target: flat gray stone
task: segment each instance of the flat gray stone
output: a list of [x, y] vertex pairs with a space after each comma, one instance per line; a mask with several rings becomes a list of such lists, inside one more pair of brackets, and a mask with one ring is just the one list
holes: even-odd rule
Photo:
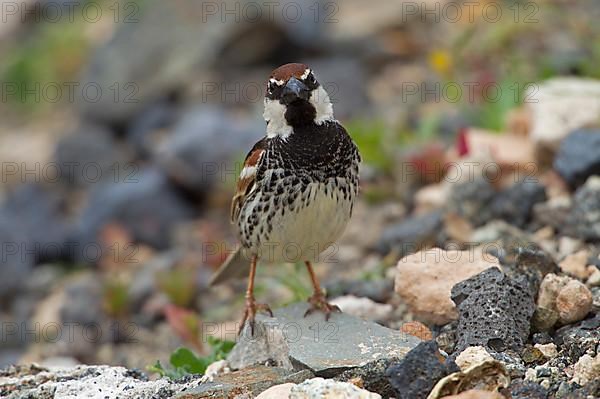
[[241, 336], [236, 347], [251, 347], [255, 343], [260, 346], [262, 342], [274, 339], [269, 334], [276, 335], [281, 332], [289, 350], [289, 358], [296, 369], [309, 368], [316, 376], [331, 377], [348, 369], [362, 367], [377, 360], [392, 358], [403, 358], [405, 354], [421, 342], [418, 338], [342, 313], [333, 313], [328, 322], [322, 313], [316, 312], [304, 318], [304, 314], [308, 308], [308, 303], [297, 303], [274, 311], [274, 318], [263, 315], [257, 315], [257, 326], [254, 336], [250, 336], [248, 328]]

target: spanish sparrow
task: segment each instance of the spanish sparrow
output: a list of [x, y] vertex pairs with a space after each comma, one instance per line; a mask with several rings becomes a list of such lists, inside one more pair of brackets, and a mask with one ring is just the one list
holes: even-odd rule
[[320, 254], [335, 242], [343, 232], [352, 213], [353, 204], [358, 192], [358, 181], [360, 157], [357, 147], [341, 124], [334, 117], [332, 104], [326, 91], [316, 79], [311, 69], [303, 64], [294, 63], [284, 65], [274, 70], [268, 80], [264, 102], [264, 117], [267, 124], [265, 137], [256, 143], [245, 158], [231, 206], [231, 222], [237, 226], [244, 254], [250, 265], [245, 311], [240, 327], [240, 331], [248, 320], [253, 332], [256, 310], [271, 312], [267, 305], [255, 303], [253, 291], [257, 260], [271, 262], [305, 262], [315, 292], [309, 300], [311, 306], [307, 313], [317, 310], [324, 312], [327, 319], [332, 311], [340, 310], [327, 302], [312, 267], [312, 262], [317, 261]]

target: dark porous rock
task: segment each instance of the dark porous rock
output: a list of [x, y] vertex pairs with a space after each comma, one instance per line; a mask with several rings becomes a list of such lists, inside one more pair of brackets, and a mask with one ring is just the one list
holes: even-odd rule
[[524, 180], [515, 184], [509, 188], [497, 194], [490, 205], [493, 217], [498, 219], [505, 220], [521, 228], [525, 228], [531, 219], [532, 208], [535, 204], [546, 200], [545, 187], [536, 181], [532, 180]]
[[235, 164], [244, 161], [238, 158], [248, 150], [264, 133], [264, 124], [256, 123], [232, 114], [228, 114], [222, 108], [206, 106], [189, 109], [176, 125], [172, 134], [157, 147], [155, 157], [156, 161], [166, 172], [172, 181], [189, 191], [199, 196], [205, 194], [217, 183], [235, 182], [240, 165]]
[[21, 231], [28, 237], [28, 245], [23, 245], [21, 252], [24, 258], [32, 258], [33, 262], [37, 263], [57, 261], [65, 258], [67, 241], [70, 229], [63, 211], [63, 202], [58, 194], [49, 187], [34, 183], [29, 183], [19, 187], [7, 197], [5, 204], [0, 211], [7, 219], [11, 220], [16, 229]]
[[600, 175], [600, 143], [600, 130], [596, 129], [580, 129], [569, 134], [566, 138], [562, 140], [559, 150], [555, 158], [553, 166], [556, 171], [563, 177], [573, 189], [583, 184], [589, 176], [596, 175]]
[[600, 176], [591, 176], [586, 183], [577, 190], [574, 196], [572, 209], [566, 221], [565, 232], [576, 236], [584, 240], [595, 241], [600, 241]]
[[407, 354], [403, 360], [387, 368], [385, 374], [399, 399], [422, 399], [426, 398], [432, 389], [439, 380], [451, 373], [459, 371], [459, 368], [453, 360], [448, 359], [444, 360], [440, 353], [437, 345], [435, 341], [427, 341], [421, 343]]
[[540, 385], [536, 383], [529, 381], [525, 381], [521, 379], [516, 379], [511, 382], [509, 389], [512, 399], [548, 399], [548, 391]]
[[75, 252], [74, 257], [80, 261], [88, 263], [94, 263], [98, 261], [97, 252], [89, 253], [88, 248], [97, 248], [113, 244], [102, 242], [101, 238], [102, 230], [109, 225], [115, 224], [124, 229], [135, 242], [145, 243], [158, 249], [165, 249], [169, 247], [172, 231], [177, 224], [190, 219], [195, 215], [195, 211], [169, 183], [165, 175], [155, 168], [141, 170], [133, 177], [134, 181], [98, 186], [90, 194], [90, 199], [80, 219], [78, 234], [72, 239], [80, 245], [74, 246]]
[[487, 179], [479, 178], [480, 179], [471, 180], [465, 183], [454, 185], [449, 198], [448, 210], [468, 220], [474, 226], [480, 226], [490, 221], [493, 217], [492, 211], [490, 204], [493, 202], [497, 195], [496, 191], [493, 186]]
[[390, 365], [398, 363], [401, 360], [397, 358], [387, 358], [368, 363], [364, 366], [348, 370], [344, 372], [334, 379], [345, 382], [359, 383], [358, 385], [367, 390], [378, 394], [385, 398], [393, 397], [395, 392], [388, 379], [385, 375], [386, 369], [388, 369]]
[[533, 297], [525, 278], [511, 278], [495, 267], [485, 270], [477, 275], [455, 285], [452, 289], [451, 297], [457, 307], [459, 314], [457, 330], [457, 346], [456, 351], [460, 352], [470, 346], [483, 346], [497, 352], [511, 349], [518, 352], [523, 349], [530, 332], [530, 320], [535, 308]]
[[529, 283], [531, 292], [536, 300], [541, 282], [546, 275], [550, 273], [559, 273], [560, 270], [558, 266], [551, 256], [541, 249], [525, 248], [519, 248], [517, 252], [516, 263], [514, 268], [516, 272], [524, 275]]
[[443, 225], [442, 213], [438, 210], [430, 213], [422, 215], [412, 216], [395, 225], [388, 227], [383, 233], [377, 246], [378, 253], [387, 254], [394, 251], [400, 258], [416, 252], [423, 248], [432, 246], [436, 243], [438, 235]]
[[113, 136], [113, 132], [105, 128], [95, 125], [83, 125], [69, 135], [61, 139], [55, 148], [54, 161], [60, 170], [58, 179], [68, 187], [82, 188], [92, 186], [105, 181], [118, 181], [127, 177], [127, 172], [135, 169], [135, 165], [129, 165], [127, 154]]
[[600, 341], [600, 312], [593, 316], [574, 325], [567, 325], [557, 330], [554, 335], [554, 341], [560, 349], [574, 362], [587, 352], [594, 353], [597, 349], [598, 344]]

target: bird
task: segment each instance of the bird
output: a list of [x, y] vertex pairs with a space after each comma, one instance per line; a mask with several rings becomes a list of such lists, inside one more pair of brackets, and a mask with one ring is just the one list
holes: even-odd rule
[[214, 276], [212, 283], [217, 283], [229, 274], [238, 275], [246, 271], [248, 267], [242, 267], [234, 271], [231, 265], [248, 264], [249, 271], [244, 313], [239, 328], [240, 334], [247, 322], [254, 332], [255, 314], [261, 310], [273, 316], [270, 306], [256, 302], [254, 295], [254, 281], [258, 261], [269, 263], [305, 263], [313, 288], [305, 316], [316, 311], [323, 312], [328, 321], [331, 313], [341, 310], [328, 302], [313, 268], [313, 263], [319, 261], [320, 254], [336, 242], [344, 231], [351, 216], [359, 188], [359, 167], [361, 160], [359, 149], [343, 126], [334, 117], [332, 101], [323, 86], [318, 82], [312, 69], [301, 63], [289, 63], [276, 68], [267, 79], [263, 116], [266, 122], [266, 135], [254, 145], [247, 155], [240, 173], [231, 205], [230, 220], [237, 229], [241, 245]]

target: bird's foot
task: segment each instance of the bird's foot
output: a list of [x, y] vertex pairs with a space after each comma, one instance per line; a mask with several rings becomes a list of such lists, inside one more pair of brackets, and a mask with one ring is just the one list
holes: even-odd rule
[[246, 301], [244, 314], [239, 327], [238, 331], [238, 335], [242, 334], [246, 321], [250, 327], [251, 335], [254, 336], [255, 324], [255, 317], [257, 312], [264, 312], [268, 314], [273, 318], [273, 314], [270, 308], [267, 304], [256, 303], [254, 297], [247, 297]]
[[341, 312], [341, 309], [337, 305], [333, 305], [327, 302], [325, 296], [321, 293], [314, 293], [308, 300], [309, 304], [311, 305], [304, 315], [306, 317], [316, 311], [323, 312], [325, 315], [325, 320], [328, 321], [332, 313], [337, 312]]

